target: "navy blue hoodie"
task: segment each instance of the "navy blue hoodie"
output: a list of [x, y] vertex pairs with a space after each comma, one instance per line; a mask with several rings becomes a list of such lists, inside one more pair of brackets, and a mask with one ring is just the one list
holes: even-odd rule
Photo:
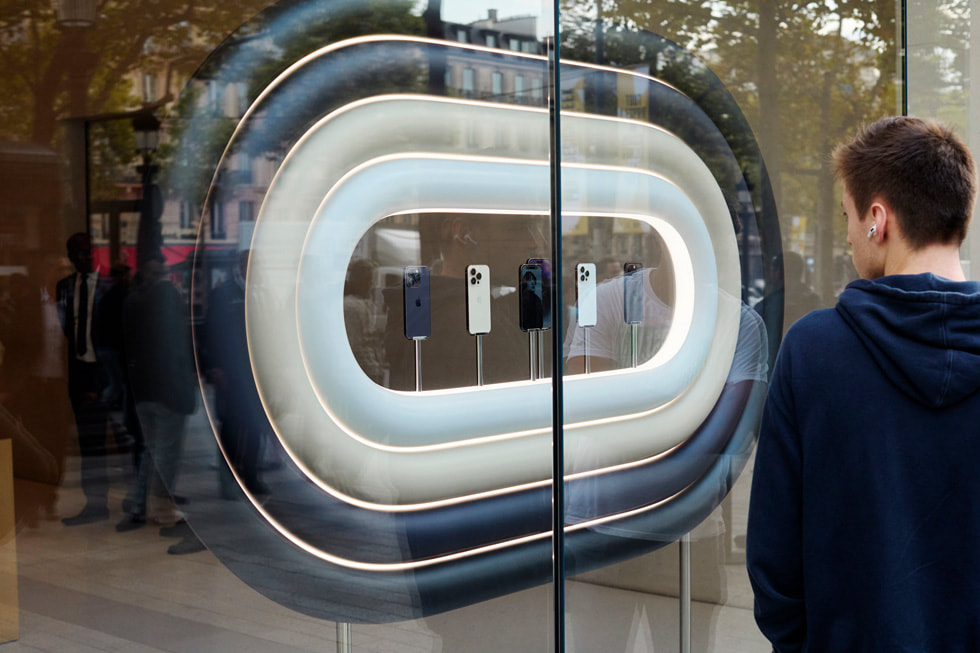
[[789, 330], [777, 360], [766, 405], [754, 470], [748, 532], [748, 568], [756, 598], [756, 621], [777, 652], [895, 651], [980, 651], [980, 293], [980, 283], [954, 282], [928, 274], [855, 281], [844, 290], [835, 308], [810, 313]]

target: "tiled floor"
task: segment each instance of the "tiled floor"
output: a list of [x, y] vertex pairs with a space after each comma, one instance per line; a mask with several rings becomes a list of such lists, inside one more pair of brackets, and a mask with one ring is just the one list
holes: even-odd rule
[[[120, 651], [130, 652], [287, 653], [337, 650], [337, 625], [292, 612], [259, 595], [231, 574], [207, 551], [181, 556], [166, 555], [166, 548], [175, 541], [160, 536], [158, 528], [148, 526], [126, 533], [115, 532], [123, 490], [122, 486], [113, 489], [109, 502], [115, 511], [109, 521], [68, 528], [55, 518], [20, 523], [16, 537], [20, 607], [20, 639], [0, 646], [0, 653]], [[551, 650], [551, 588], [542, 587], [422, 620], [384, 625], [352, 625], [354, 652], [405, 653], [440, 652], [489, 653]], [[678, 651], [678, 601], [674, 598], [569, 580], [566, 591], [567, 650], [578, 653], [663, 652]], [[725, 606], [695, 602], [692, 612], [692, 650], [731, 653], [769, 650], [752, 621], [750, 590], [737, 554], [724, 567], [728, 598]], [[65, 486], [59, 490], [57, 513], [73, 515], [84, 501], [70, 473]], [[18, 480], [15, 491], [18, 508], [31, 506], [39, 486]], [[734, 524], [743, 523], [747, 491], [742, 483], [733, 491]]]

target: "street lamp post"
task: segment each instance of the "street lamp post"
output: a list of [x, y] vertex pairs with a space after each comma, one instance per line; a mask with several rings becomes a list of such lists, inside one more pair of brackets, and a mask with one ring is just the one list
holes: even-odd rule
[[132, 120], [137, 149], [141, 156], [142, 164], [136, 167], [141, 177], [140, 219], [137, 234], [137, 270], [149, 258], [160, 254], [162, 245], [162, 237], [160, 221], [163, 206], [162, 195], [159, 188], [153, 181], [157, 166], [152, 163], [152, 157], [159, 143], [160, 122], [150, 110], [137, 114]]

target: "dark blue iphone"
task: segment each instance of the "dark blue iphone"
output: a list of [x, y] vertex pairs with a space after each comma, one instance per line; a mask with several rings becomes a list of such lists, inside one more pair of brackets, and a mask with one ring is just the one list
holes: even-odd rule
[[419, 340], [427, 338], [431, 333], [429, 268], [422, 266], [409, 266], [404, 269], [403, 279], [404, 295], [404, 323], [405, 337], [412, 340]]
[[643, 284], [642, 263], [638, 262], [626, 262], [624, 266], [624, 321], [628, 324], [641, 324], [643, 315]]

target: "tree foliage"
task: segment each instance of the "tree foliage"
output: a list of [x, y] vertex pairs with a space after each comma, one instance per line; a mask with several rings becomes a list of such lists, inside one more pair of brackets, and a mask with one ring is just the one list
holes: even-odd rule
[[57, 25], [56, 2], [37, 0], [14, 0], [0, 4], [0, 75], [0, 139], [29, 140], [42, 145], [54, 144], [59, 119], [104, 114], [138, 107], [133, 75], [140, 71], [158, 71], [167, 81], [167, 91], [173, 94], [221, 40], [264, 5], [268, 0], [242, 0], [232, 3], [198, 3], [191, 0], [97, 0], [94, 21], [90, 27], [65, 27]]
[[[732, 0], [663, 0], [656, 2], [633, 0], [592, 0], [588, 3], [566, 1], [565, 26], [562, 36], [563, 57], [627, 68], [645, 64], [655, 75], [697, 98], [696, 78], [686, 73], [672, 75], [672, 58], [645, 45], [642, 31], [664, 36], [701, 58], [726, 85], [749, 121], [762, 148], [784, 226], [784, 236], [797, 238], [790, 244], [815, 260], [820, 279], [818, 289], [829, 303], [841, 280], [834, 275], [836, 255], [843, 249], [844, 225], [838, 224], [833, 179], [829, 164], [829, 151], [858, 125], [899, 109], [896, 62], [899, 34], [894, 0]], [[793, 233], [793, 225], [802, 224], [808, 229], [804, 235]]]

